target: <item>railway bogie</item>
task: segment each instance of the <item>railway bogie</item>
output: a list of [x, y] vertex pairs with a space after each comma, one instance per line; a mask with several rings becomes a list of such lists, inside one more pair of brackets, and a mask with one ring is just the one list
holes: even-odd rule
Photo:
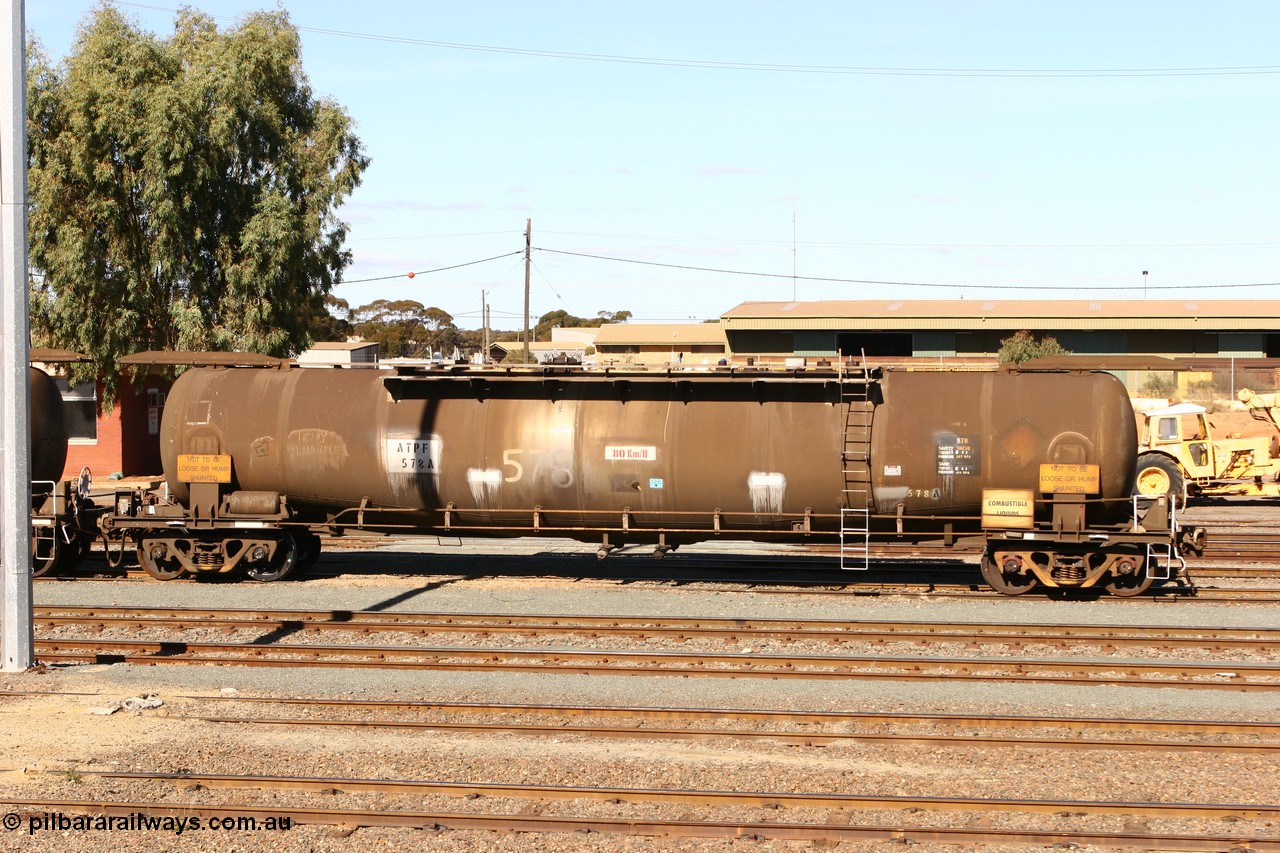
[[393, 535], [558, 536], [599, 543], [601, 557], [621, 544], [651, 544], [656, 556], [698, 540], [838, 541], [848, 548], [884, 539], [953, 541], [977, 536], [988, 542], [981, 569], [994, 588], [1013, 595], [1034, 587], [1105, 587], [1132, 595], [1176, 562], [1195, 534], [1179, 524], [1167, 499], [1131, 499], [1136, 453], [1134, 415], [1123, 386], [1107, 373], [933, 373], [828, 369], [779, 372], [732, 369], [651, 373], [637, 371], [296, 368], [283, 363], [275, 368], [197, 368], [183, 374], [169, 393], [160, 433], [168, 497], [122, 492], [102, 528], [137, 542], [139, 560], [156, 578], [243, 569], [260, 580], [278, 579], [316, 559], [319, 533], [371, 531]]

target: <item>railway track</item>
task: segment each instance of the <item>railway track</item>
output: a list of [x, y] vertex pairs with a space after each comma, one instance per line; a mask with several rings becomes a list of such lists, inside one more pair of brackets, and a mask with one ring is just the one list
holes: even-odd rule
[[1260, 653], [1280, 649], [1280, 629], [1169, 626], [920, 621], [753, 619], [399, 612], [392, 611], [254, 610], [72, 606], [36, 606], [33, 624], [41, 628], [124, 629], [134, 631], [156, 628], [179, 631], [204, 628], [268, 630], [272, 632], [401, 633], [453, 636], [570, 635], [589, 638], [657, 639], [683, 641], [698, 639], [736, 644], [757, 641], [883, 644], [902, 643], [924, 644], [946, 642], [985, 647], [1043, 645], [1061, 649], [1096, 646], [1107, 652], [1125, 648], [1169, 650], [1188, 649]]
[[[1218, 834], [1138, 831], [1093, 832], [1064, 829], [1023, 828], [1015, 829], [901, 825], [897, 811], [947, 805], [931, 798], [902, 798], [882, 825], [835, 823], [830, 814], [826, 823], [782, 823], [772, 816], [758, 821], [680, 820], [626, 816], [616, 818], [371, 809], [345, 809], [268, 805], [209, 805], [185, 802], [13, 799], [8, 802], [18, 815], [65, 814], [111, 815], [126, 819], [141, 814], [179, 818], [252, 820], [263, 823], [287, 817], [293, 824], [316, 824], [345, 827], [405, 827], [436, 832], [469, 830], [553, 834], [599, 833], [608, 835], [680, 838], [805, 841], [825, 844], [843, 841], [881, 841], [908, 844], [912, 843], [1080, 846], [1153, 849], [1172, 851], [1235, 850], [1280, 851], [1280, 837], [1231, 832]], [[1083, 814], [1081, 807], [1135, 807], [1129, 814], [1141, 814], [1143, 803], [1043, 802], [1031, 803], [1039, 812], [1062, 817]], [[970, 810], [997, 801], [969, 803]], [[975, 822], [988, 812], [972, 812]], [[1190, 809], [1181, 816], [1194, 817]]]
[[[757, 726], [804, 725], [842, 728], [856, 725], [958, 727], [988, 729], [1097, 731], [1195, 734], [1202, 736], [1217, 734], [1264, 736], [1280, 736], [1280, 722], [1221, 720], [1123, 718], [983, 714], [834, 711], [762, 710], [757, 709], [488, 703], [418, 700], [384, 700], [296, 697], [268, 697], [213, 695], [187, 695], [180, 698], [197, 702], [259, 706], [293, 706], [342, 712], [419, 713], [435, 712], [481, 716], [496, 715], [563, 719], [589, 717], [692, 722], [747, 722]], [[808, 732], [809, 736], [820, 736], [821, 732]], [[359, 717], [352, 724], [361, 724]]]
[[756, 807], [855, 811], [917, 809], [985, 813], [1000, 812], [1051, 814], [1067, 811], [1099, 815], [1143, 816], [1152, 818], [1262, 820], [1280, 818], [1280, 804], [1125, 802], [939, 797], [881, 796], [835, 793], [763, 791], [682, 790], [661, 788], [624, 788], [568, 785], [545, 785], [393, 779], [355, 779], [336, 777], [296, 777], [290, 776], [111, 771], [83, 771], [83, 775], [97, 776], [105, 780], [202, 786], [208, 788], [290, 790], [323, 793], [371, 793], [375, 794], [530, 800], [582, 800], [620, 804], [654, 803], [687, 805], [705, 808]]
[[[174, 639], [89, 638], [38, 634], [35, 644], [37, 659], [47, 663], [237, 664], [259, 666], [378, 668], [699, 677], [926, 680], [1172, 686], [1197, 689], [1280, 690], [1280, 663], [1254, 660], [1166, 661], [1105, 657], [1109, 650], [1204, 651], [1266, 657], [1280, 647], [1280, 633], [1273, 630], [1119, 626], [1071, 626], [906, 622], [838, 622], [542, 616], [499, 616], [331, 611], [267, 611], [243, 613], [175, 608], [125, 611], [110, 608], [40, 608], [35, 621], [44, 630], [58, 633], [172, 631]], [[988, 648], [998, 644], [1014, 655], [1026, 646], [1102, 650], [1103, 658], [1050, 659], [1015, 656], [967, 656], [950, 649], [931, 656], [814, 653], [812, 646], [852, 643], [871, 647], [900, 643]], [[283, 642], [283, 638], [320, 632], [364, 635], [441, 634], [470, 638], [466, 645]], [[248, 639], [224, 642], [192, 641], [182, 636], [191, 629], [254, 632]], [[697, 641], [708, 647], [690, 651], [633, 647], [635, 641], [684, 644]], [[549, 637], [587, 638], [592, 648], [544, 647]], [[493, 640], [514, 635], [536, 640], [536, 647], [496, 647]], [[784, 648], [782, 652], [757, 650], [750, 644]], [[804, 650], [784, 649], [793, 643], [803, 643]], [[613, 642], [616, 648], [600, 649], [601, 641]]]
[[[938, 769], [966, 761], [1015, 775], [1050, 768], [1128, 766], [1146, 765], [1182, 768], [1189, 780], [1213, 765], [1244, 770], [1280, 750], [1280, 723], [1194, 720], [888, 713], [848, 713], [350, 700], [183, 696], [197, 706], [170, 701], [163, 729], [179, 729], [205, 745], [198, 759], [176, 759], [172, 746], [160, 746], [149, 759], [124, 762], [131, 774], [72, 768], [84, 792], [66, 783], [55, 789], [64, 799], [11, 800], [15, 811], [34, 818], [45, 812], [280, 819], [341, 827], [404, 827], [445, 835], [439, 843], [466, 847], [471, 832], [540, 833], [522, 845], [620, 849], [632, 835], [654, 838], [791, 840], [823, 845], [839, 841], [1172, 850], [1280, 850], [1269, 788], [1252, 789], [1254, 802], [1239, 802], [1226, 783], [1198, 791], [1125, 786], [1123, 770], [1114, 782], [1069, 785], [971, 784], [1003, 772], [982, 771], [904, 789], [890, 776], [848, 778], [816, 766], [925, 760]], [[241, 654], [273, 659], [267, 666], [378, 666], [489, 669], [544, 673], [579, 672], [590, 663], [622, 666], [592, 671], [641, 677], [701, 674], [738, 678], [911, 678], [1003, 684], [1018, 680], [1087, 685], [1135, 684], [1259, 691], [1280, 689], [1280, 674], [1264, 662], [1252, 671], [1219, 660], [1191, 670], [1185, 663], [1135, 662], [1177, 668], [1136, 672], [1110, 654], [1266, 658], [1280, 645], [1280, 630], [1108, 624], [1069, 626], [992, 622], [679, 619], [333, 610], [168, 608], [54, 607], [36, 608], [37, 635], [95, 632], [105, 663], [124, 653], [137, 663], [223, 662]], [[742, 655], [743, 648], [874, 646], [882, 643], [947, 648], [945, 656]], [[683, 749], [735, 759], [761, 771], [726, 785], [716, 773], [674, 774], [666, 758]], [[1010, 654], [1048, 647], [1086, 656], [1079, 671], [1035, 669], [1040, 660], [974, 660], [967, 648]], [[547, 772], [477, 773], [466, 768], [501, 761], [508, 755], [541, 755]], [[367, 760], [350, 769], [338, 743], [399, 752], [395, 765]], [[215, 744], [256, 744], [262, 758], [221, 765]], [[637, 643], [712, 648], [663, 658], [627, 654]], [[548, 658], [516, 660], [516, 639], [557, 644]], [[334, 744], [327, 756], [290, 757], [283, 751], [293, 742]], [[579, 776], [587, 756], [601, 757], [615, 750], [616, 769]], [[598, 661], [555, 657], [561, 644], [596, 646]], [[224, 635], [239, 640], [228, 653], [199, 641]], [[412, 832], [400, 838], [408, 846], [431, 846], [433, 836]], [[421, 755], [452, 743], [455, 762]], [[436, 656], [433, 661], [400, 656], [414, 651]], [[807, 768], [802, 774], [777, 773], [777, 767]], [[198, 772], [145, 772], [193, 766]], [[460, 662], [454, 644], [475, 657]], [[297, 662], [318, 649], [314, 663]]]
[[1162, 663], [1108, 661], [1104, 663], [1041, 659], [943, 658], [870, 656], [721, 654], [686, 652], [654, 652], [534, 651], [522, 649], [299, 644], [207, 643], [113, 640], [35, 640], [38, 661], [78, 664], [168, 664], [367, 668], [443, 671], [553, 673], [559, 674], [840, 680], [861, 679], [1000, 683], [1048, 683], [1081, 686], [1114, 685], [1243, 691], [1280, 691], [1280, 666], [1274, 664]]
[[[295, 727], [350, 727], [374, 729], [400, 729], [490, 736], [496, 734], [561, 738], [571, 736], [601, 739], [767, 741], [796, 746], [827, 746], [837, 744], [872, 744], [964, 748], [1023, 748], [1215, 753], [1280, 755], [1280, 741], [1228, 741], [1211, 739], [1214, 734], [1238, 737], [1275, 736], [1280, 733], [1280, 723], [1151, 720], [1107, 721], [1096, 719], [985, 717], [954, 715], [885, 714], [838, 712], [819, 714], [716, 709], [632, 709], [597, 707], [528, 706], [449, 703], [375, 702], [347, 703], [324, 700], [289, 700], [263, 699], [264, 703], [301, 706], [311, 715], [302, 717], [185, 715], [181, 718], [226, 725], [261, 725]], [[1050, 737], [1024, 734], [1027, 728], [1046, 730], [1153, 732], [1196, 736], [1194, 740], [1162, 740], [1123, 738]], [[944, 734], [913, 730], [939, 726], [1018, 731], [1015, 735]], [[573, 725], [566, 718], [630, 718], [632, 725]], [[314, 717], [316, 709], [341, 712], [372, 711], [384, 717]], [[716, 728], [653, 726], [651, 719], [692, 724], [714, 721]], [[503, 715], [499, 721], [457, 722], [459, 716]], [[445, 714], [445, 719], [406, 719], [405, 712]], [[893, 731], [845, 731], [856, 727], [889, 726]], [[528, 722], [530, 718], [551, 720], [545, 723]], [[799, 729], [794, 726], [806, 724], [817, 728]], [[725, 726], [730, 721], [748, 725]]]

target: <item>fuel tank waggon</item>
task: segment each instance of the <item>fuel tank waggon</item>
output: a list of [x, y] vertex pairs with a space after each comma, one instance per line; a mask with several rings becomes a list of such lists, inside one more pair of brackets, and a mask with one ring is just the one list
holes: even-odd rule
[[852, 380], [837, 371], [640, 373], [574, 373], [293, 368], [289, 369], [192, 369], [179, 378], [167, 398], [160, 445], [170, 489], [178, 501], [187, 502], [188, 487], [177, 474], [179, 456], [227, 454], [232, 460], [231, 492], [285, 495], [292, 511], [313, 522], [353, 508], [397, 510], [396, 527], [434, 531], [442, 528], [523, 532], [533, 529], [705, 531], [708, 536], [837, 531], [842, 507], [908, 515], [976, 514], [985, 488], [1036, 490], [1041, 463], [1100, 466], [1100, 502], [1090, 502], [1090, 516], [1114, 516], [1125, 511], [1136, 451], [1133, 412], [1122, 384], [1107, 374], [1043, 374], [886, 372], [882, 378]]
[[67, 455], [68, 437], [64, 423], [62, 396], [54, 380], [42, 370], [28, 366], [28, 377], [30, 392], [29, 415], [29, 430], [31, 446], [30, 465], [30, 476], [33, 481], [56, 482], [61, 478]]

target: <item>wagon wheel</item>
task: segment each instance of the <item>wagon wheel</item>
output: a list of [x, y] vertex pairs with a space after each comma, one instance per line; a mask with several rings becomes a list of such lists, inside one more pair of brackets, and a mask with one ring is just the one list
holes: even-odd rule
[[288, 534], [281, 534], [277, 541], [274, 555], [268, 559], [249, 563], [246, 569], [248, 575], [251, 579], [264, 582], [281, 580], [291, 572], [298, 563], [299, 549], [293, 537]]
[[1013, 572], [1006, 572], [1001, 568], [1002, 559], [999, 554], [984, 550], [980, 562], [980, 568], [982, 576], [991, 587], [1001, 594], [1012, 596], [1026, 593], [1037, 584], [1033, 575]]
[[168, 552], [164, 540], [139, 540], [136, 551], [137, 558], [142, 568], [151, 576], [159, 580], [172, 580], [182, 575], [185, 570], [180, 561], [173, 557], [166, 556]]
[[1154, 578], [1150, 577], [1147, 571], [1146, 560], [1140, 561], [1135, 571], [1126, 573], [1111, 573], [1111, 580], [1105, 584], [1105, 589], [1113, 595], [1124, 597], [1131, 597], [1140, 595], [1148, 590], [1154, 582]]
[[320, 537], [313, 533], [302, 529], [291, 534], [297, 546], [298, 553], [294, 571], [304, 571], [312, 567], [319, 558], [321, 553], [321, 542]]
[[93, 538], [91, 533], [82, 529], [69, 527], [64, 528], [67, 534], [63, 544], [59, 549], [57, 560], [57, 571], [68, 571], [79, 567], [90, 550]]
[[36, 551], [36, 539], [32, 536], [31, 541], [31, 577], [42, 577], [52, 572], [58, 567], [59, 561], [62, 556], [62, 550], [55, 542], [52, 554], [46, 557], [38, 557]]

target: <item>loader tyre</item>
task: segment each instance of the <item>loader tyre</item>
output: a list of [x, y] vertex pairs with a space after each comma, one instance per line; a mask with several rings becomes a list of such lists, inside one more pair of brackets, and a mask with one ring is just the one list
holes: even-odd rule
[[1176, 462], [1166, 456], [1155, 453], [1141, 454], [1137, 461], [1137, 473], [1133, 491], [1135, 495], [1156, 496], [1164, 494], [1175, 496], [1180, 503], [1185, 496], [1185, 480]]

